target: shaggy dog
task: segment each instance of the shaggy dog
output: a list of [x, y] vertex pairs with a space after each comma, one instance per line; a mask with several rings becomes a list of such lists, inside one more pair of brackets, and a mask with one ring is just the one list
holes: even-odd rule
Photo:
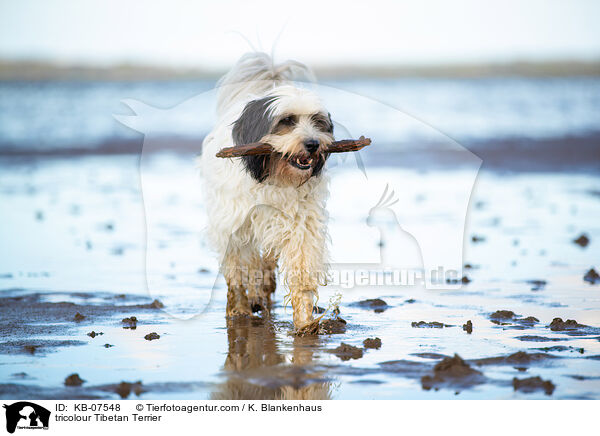
[[[216, 127], [204, 140], [201, 164], [209, 220], [208, 239], [220, 256], [222, 272], [227, 282], [227, 317], [248, 316], [255, 312], [269, 310], [271, 293], [275, 290], [275, 271], [276, 267], [289, 290], [295, 328], [300, 331], [313, 323], [313, 304], [319, 285], [325, 285], [327, 274], [327, 215], [325, 207], [328, 194], [328, 181], [323, 170], [327, 156], [323, 151], [334, 141], [332, 120], [317, 94], [294, 84], [292, 80], [313, 77], [307, 67], [292, 60], [276, 66], [265, 53], [250, 53], [243, 56], [233, 68], [219, 83]], [[274, 148], [271, 154], [228, 159], [215, 158], [215, 154], [223, 147], [252, 143], [266, 142]]]

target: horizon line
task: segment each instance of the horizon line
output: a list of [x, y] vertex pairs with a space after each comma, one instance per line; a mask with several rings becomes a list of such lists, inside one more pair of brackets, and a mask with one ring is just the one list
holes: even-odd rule
[[[596, 59], [518, 60], [482, 62], [463, 62], [392, 64], [372, 63], [367, 65], [354, 63], [314, 64], [310, 67], [321, 78], [337, 78], [370, 77], [374, 78], [415, 77], [459, 77], [469, 78], [503, 76], [544, 77], [585, 76], [600, 76], [600, 58]], [[0, 58], [0, 80], [158, 80], [181, 79], [215, 79], [227, 72], [226, 68], [205, 68], [190, 66], [160, 66], [155, 64], [139, 62], [124, 62], [105, 65], [37, 59], [29, 59], [17, 60]]]

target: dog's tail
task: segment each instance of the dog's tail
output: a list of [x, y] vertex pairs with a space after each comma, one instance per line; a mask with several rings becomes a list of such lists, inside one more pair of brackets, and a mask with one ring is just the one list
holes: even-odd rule
[[218, 116], [224, 113], [238, 100], [246, 100], [252, 96], [260, 96], [274, 87], [288, 81], [299, 80], [314, 81], [314, 75], [310, 69], [302, 63], [291, 60], [278, 64], [274, 64], [273, 60], [268, 54], [261, 52], [250, 52], [242, 56], [231, 70], [223, 77], [219, 81], [217, 85], [219, 89], [218, 93], [217, 110]]

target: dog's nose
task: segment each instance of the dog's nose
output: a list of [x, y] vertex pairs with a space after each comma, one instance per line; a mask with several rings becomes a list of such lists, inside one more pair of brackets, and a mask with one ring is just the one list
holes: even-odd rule
[[306, 149], [309, 153], [312, 153], [316, 151], [319, 147], [319, 141], [315, 139], [309, 139], [304, 142], [304, 145]]

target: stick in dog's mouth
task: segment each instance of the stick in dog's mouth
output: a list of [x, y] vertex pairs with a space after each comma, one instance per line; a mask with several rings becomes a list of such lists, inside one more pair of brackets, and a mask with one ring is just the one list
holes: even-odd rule
[[[271, 145], [259, 142], [223, 148], [215, 156], [222, 158], [228, 158], [255, 155], [260, 155], [269, 154], [273, 152]], [[352, 139], [336, 141], [330, 144], [327, 148], [324, 153], [337, 153], [357, 151], [371, 144], [370, 138], [366, 138], [362, 136], [357, 140]], [[313, 162], [307, 163], [312, 157], [306, 157], [306, 162], [302, 156], [301, 156], [289, 161], [293, 165], [301, 169], [308, 169]]]

